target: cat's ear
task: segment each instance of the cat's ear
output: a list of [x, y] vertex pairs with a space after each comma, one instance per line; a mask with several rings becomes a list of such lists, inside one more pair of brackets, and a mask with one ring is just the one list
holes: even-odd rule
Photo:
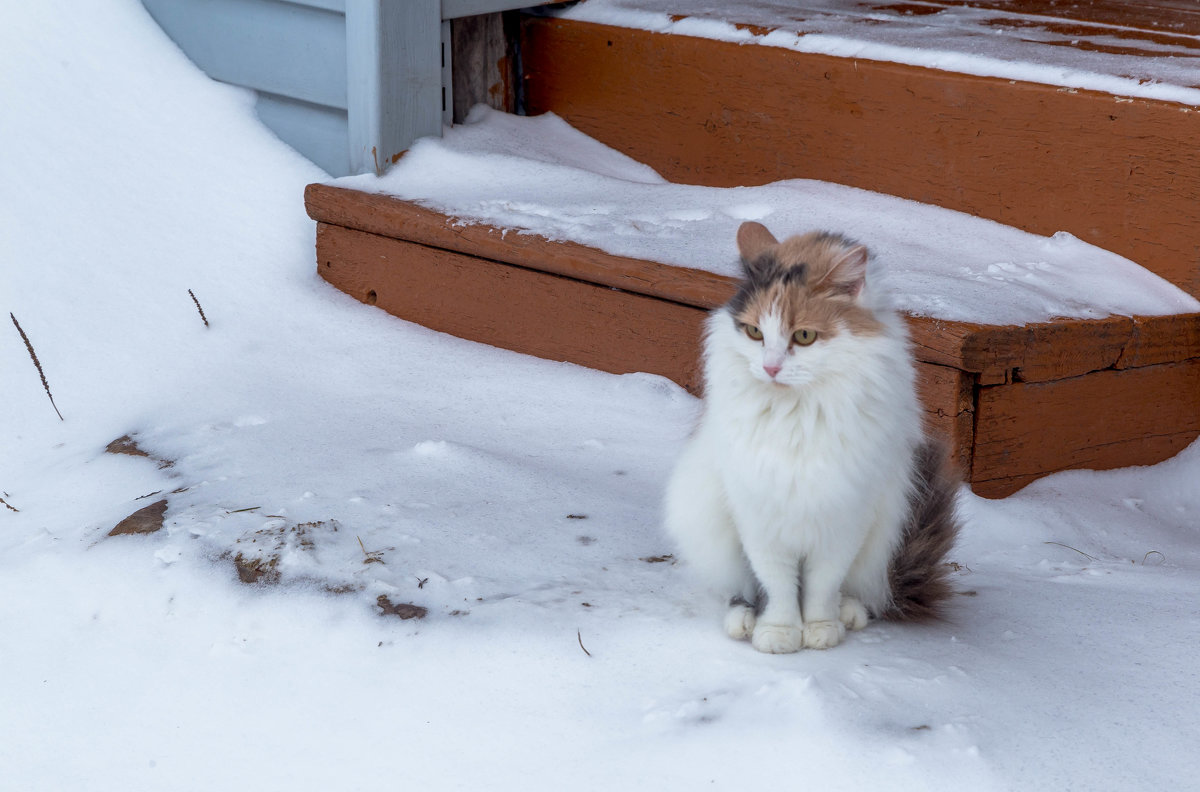
[[869, 253], [867, 248], [859, 243], [845, 248], [838, 253], [828, 273], [821, 281], [817, 288], [832, 290], [856, 297], [860, 294], [865, 283]]
[[740, 256], [744, 262], [752, 262], [771, 247], [778, 245], [778, 241], [765, 226], [757, 222], [749, 221], [742, 223], [738, 230], [736, 238]]

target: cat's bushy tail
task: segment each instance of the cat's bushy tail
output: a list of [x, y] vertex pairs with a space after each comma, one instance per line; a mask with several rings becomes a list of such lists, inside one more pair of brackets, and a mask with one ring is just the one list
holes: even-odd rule
[[910, 500], [910, 512], [901, 543], [892, 559], [889, 572], [893, 603], [883, 615], [887, 619], [901, 621], [928, 621], [941, 617], [946, 603], [954, 594], [950, 579], [951, 569], [945, 560], [956, 539], [960, 526], [954, 503], [959, 480], [950, 474], [945, 449], [941, 443], [928, 440], [915, 451], [914, 468], [914, 490]]

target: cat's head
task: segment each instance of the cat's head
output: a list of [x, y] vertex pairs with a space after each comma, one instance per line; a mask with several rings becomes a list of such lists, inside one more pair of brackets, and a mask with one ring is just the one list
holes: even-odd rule
[[728, 342], [744, 360], [751, 376], [762, 382], [790, 386], [806, 385], [839, 366], [839, 358], [859, 341], [886, 332], [865, 296], [868, 265], [868, 249], [839, 235], [817, 231], [779, 241], [758, 222], [746, 222], [738, 229], [737, 239], [744, 275], [740, 288], [725, 310], [733, 329]]

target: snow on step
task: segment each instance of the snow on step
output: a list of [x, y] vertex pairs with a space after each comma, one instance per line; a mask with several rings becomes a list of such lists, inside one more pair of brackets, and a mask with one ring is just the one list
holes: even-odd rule
[[791, 180], [755, 187], [717, 188], [668, 183], [651, 169], [578, 132], [553, 114], [532, 118], [509, 116], [480, 106], [464, 125], [447, 130], [445, 137], [422, 139], [384, 176], [365, 175], [336, 180], [338, 186], [393, 195], [462, 219], [587, 245], [614, 254], [729, 275], [738, 274], [735, 231], [743, 220], [760, 220], [780, 236], [820, 229], [842, 232], [868, 245], [888, 274], [888, 284], [901, 308], [917, 315], [1001, 325], [1041, 322], [1056, 318], [1095, 318], [1110, 315], [1162, 315], [1200, 311], [1200, 301], [1135, 263], [1064, 233], [1043, 237], [958, 212], [854, 188], [807, 180]]
[[[870, 0], [796, 0], [785, 4], [763, 0], [586, 0], [558, 14], [562, 18], [711, 39], [779, 47], [801, 52], [896, 63], [967, 74], [1105, 92], [1116, 95], [1200, 105], [1200, 40], [1189, 27], [1148, 30], [1095, 19], [1071, 19], [1080, 11], [1058, 11], [1061, 17], [992, 8], [913, 0], [892, 4]], [[1197, 11], [1180, 8], [1172, 12], [1192, 22]]]

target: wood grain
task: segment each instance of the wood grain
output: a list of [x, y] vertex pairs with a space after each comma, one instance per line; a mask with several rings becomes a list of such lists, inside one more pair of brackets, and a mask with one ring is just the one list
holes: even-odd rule
[[576, 243], [552, 241], [534, 234], [505, 230], [482, 224], [469, 223], [413, 203], [382, 195], [311, 183], [305, 191], [306, 207], [310, 217], [321, 222], [526, 267], [661, 298], [707, 310], [726, 302], [735, 291], [734, 281], [728, 277], [608, 254]]
[[504, 112], [516, 112], [515, 86], [518, 82], [514, 67], [515, 60], [510, 50], [517, 37], [506, 36], [505, 15], [500, 12], [467, 16], [451, 20], [452, 94], [453, 120], [456, 124], [464, 121], [472, 107], [482, 103]]
[[1200, 357], [1200, 313], [1193, 313], [1162, 317], [1133, 317], [1132, 337], [1116, 364], [1116, 368], [1129, 368], [1167, 362], [1177, 362], [1194, 357]]
[[977, 493], [993, 497], [1001, 497], [1050, 472], [1078, 468], [1099, 469], [1156, 463], [1174, 455], [1200, 435], [1200, 358], [1180, 363], [1168, 363], [1131, 369], [1102, 371], [1064, 380], [980, 388], [977, 395], [972, 482]]
[[533, 18], [524, 21], [522, 51], [528, 112], [554, 111], [580, 130], [649, 165], [673, 181], [722, 186], [762, 184], [784, 178], [803, 177], [851, 185], [963, 211], [1045, 235], [1063, 230], [1134, 260], [1197, 296], [1200, 288], [1200, 149], [1191, 144], [1200, 134], [1200, 113], [1182, 105], [923, 69], [904, 65], [840, 58], [557, 19]]
[[947, 444], [956, 467], [965, 480], [971, 471], [974, 440], [974, 391], [975, 379], [972, 375], [954, 368], [919, 362], [917, 368], [918, 393], [925, 410], [925, 430], [932, 436], [939, 437]]
[[317, 250], [320, 276], [344, 292], [399, 317], [442, 332], [549, 359], [567, 361], [614, 373], [646, 372], [668, 376], [693, 392], [699, 390], [698, 345], [704, 310], [558, 276], [322, 223], [318, 225]]

